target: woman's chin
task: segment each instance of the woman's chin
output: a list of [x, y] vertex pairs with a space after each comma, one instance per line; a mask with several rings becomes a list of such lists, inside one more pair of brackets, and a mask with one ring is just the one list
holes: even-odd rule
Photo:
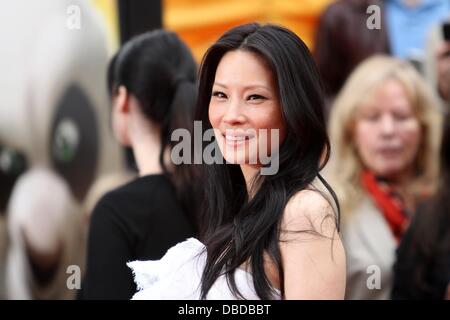
[[229, 157], [224, 157], [224, 159], [226, 162], [228, 164], [243, 165], [248, 163], [245, 158], [235, 158], [228, 156]]

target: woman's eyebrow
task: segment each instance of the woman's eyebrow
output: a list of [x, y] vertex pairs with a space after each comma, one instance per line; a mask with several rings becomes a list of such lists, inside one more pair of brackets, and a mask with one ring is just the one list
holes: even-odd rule
[[[249, 89], [262, 88], [266, 90], [271, 91], [271, 89], [265, 85], [263, 84], [252, 84], [250, 85], [245, 86], [242, 88], [246, 90]], [[214, 82], [214, 85], [219, 86], [224, 88], [228, 88], [228, 86], [222, 83], [218, 82]]]
[[224, 84], [218, 82], [214, 82], [213, 86], [214, 85], [219, 86], [226, 88], [228, 87]]

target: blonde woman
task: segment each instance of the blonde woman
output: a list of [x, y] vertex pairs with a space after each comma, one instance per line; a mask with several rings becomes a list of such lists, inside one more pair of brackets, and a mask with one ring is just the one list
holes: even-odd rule
[[390, 295], [391, 287], [392, 267], [398, 242], [402, 236], [418, 203], [434, 192], [439, 161], [438, 152], [441, 122], [435, 100], [420, 76], [410, 64], [394, 58], [383, 56], [375, 56], [363, 62], [350, 76], [337, 98], [331, 111], [329, 127], [332, 146], [331, 162], [328, 171], [332, 185], [335, 189], [342, 209], [342, 220], [343, 241], [347, 254], [347, 280], [346, 299], [387, 299]]

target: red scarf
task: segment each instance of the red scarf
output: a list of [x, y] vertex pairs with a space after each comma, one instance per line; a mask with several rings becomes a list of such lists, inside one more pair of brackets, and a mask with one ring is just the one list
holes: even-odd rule
[[409, 223], [409, 217], [407, 213], [405, 204], [403, 200], [395, 191], [389, 183], [377, 178], [372, 172], [367, 170], [362, 173], [361, 181], [363, 186], [377, 206], [380, 209], [389, 225], [392, 232], [398, 243], [399, 242]]

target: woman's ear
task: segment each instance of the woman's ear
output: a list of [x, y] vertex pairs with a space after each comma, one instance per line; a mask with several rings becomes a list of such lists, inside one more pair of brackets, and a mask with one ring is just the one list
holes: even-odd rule
[[124, 86], [119, 86], [117, 93], [113, 99], [112, 123], [114, 134], [119, 143], [126, 146], [130, 145], [130, 141], [128, 132], [129, 128], [129, 94], [127, 90]]
[[129, 100], [129, 94], [125, 86], [121, 85], [118, 89], [116, 97], [116, 101], [115, 108], [116, 106], [118, 112], [121, 113], [128, 113], [129, 109], [129, 104], [128, 106]]

